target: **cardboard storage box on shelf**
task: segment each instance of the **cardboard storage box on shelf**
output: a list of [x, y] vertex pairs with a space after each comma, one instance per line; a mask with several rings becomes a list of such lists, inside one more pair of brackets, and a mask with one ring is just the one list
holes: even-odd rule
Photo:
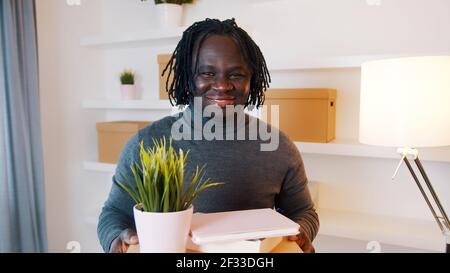
[[98, 157], [99, 162], [116, 164], [118, 162], [120, 154], [125, 145], [132, 136], [138, 132], [138, 130], [144, 128], [151, 123], [147, 121], [115, 121], [113, 122], [101, 122], [96, 124], [98, 139]]
[[[164, 69], [169, 61], [172, 55], [173, 54], [158, 54], [157, 59], [159, 67], [159, 98], [162, 99], [168, 99], [168, 95], [165, 88], [166, 84], [167, 76], [168, 71], [167, 70], [164, 76], [162, 76], [162, 73]], [[172, 74], [170, 79], [172, 80], [173, 78], [173, 74]]]
[[297, 88], [295, 89], [271, 89], [267, 90], [264, 105], [268, 106], [268, 115], [270, 123], [270, 105], [279, 105], [279, 128], [289, 136], [293, 141], [310, 142], [320, 142], [324, 143], [329, 142], [335, 138], [336, 89], [318, 88]]

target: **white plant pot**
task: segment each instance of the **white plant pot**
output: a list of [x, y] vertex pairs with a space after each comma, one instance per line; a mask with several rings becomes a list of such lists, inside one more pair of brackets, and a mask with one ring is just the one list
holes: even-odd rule
[[181, 26], [182, 20], [182, 5], [174, 4], [162, 3], [164, 4], [157, 4], [155, 5], [157, 22], [158, 26], [162, 28], [178, 27]]
[[184, 253], [186, 249], [186, 245], [191, 223], [193, 212], [193, 206], [186, 210], [177, 212], [160, 213], [152, 212], [143, 212], [135, 207], [134, 208], [134, 213], [136, 228], [139, 240], [140, 250], [141, 253]]
[[137, 99], [137, 95], [136, 86], [134, 85], [121, 85], [121, 96], [123, 100], [135, 100]]

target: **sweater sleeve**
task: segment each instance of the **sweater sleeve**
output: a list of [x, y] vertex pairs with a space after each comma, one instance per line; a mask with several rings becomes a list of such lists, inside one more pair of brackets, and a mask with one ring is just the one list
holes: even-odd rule
[[307, 185], [308, 181], [305, 171], [303, 162], [299, 152], [293, 143], [292, 143], [288, 153], [288, 160], [290, 163], [289, 167], [285, 176], [281, 190], [275, 201], [275, 205], [276, 209], [289, 218], [299, 223], [301, 232], [305, 232], [312, 242], [313, 241], [319, 229], [319, 220], [318, 215], [315, 210], [313, 202]]
[[130, 139], [123, 149], [114, 175], [112, 179], [112, 185], [111, 190], [100, 214], [97, 229], [99, 240], [102, 247], [105, 252], [109, 252], [112, 241], [125, 229], [130, 228], [135, 230], [133, 211], [134, 202], [130, 196], [114, 182], [116, 179], [122, 183], [126, 183], [123, 178], [125, 176], [131, 181], [133, 181], [133, 175], [130, 166], [135, 163], [138, 157], [139, 147], [139, 133]]

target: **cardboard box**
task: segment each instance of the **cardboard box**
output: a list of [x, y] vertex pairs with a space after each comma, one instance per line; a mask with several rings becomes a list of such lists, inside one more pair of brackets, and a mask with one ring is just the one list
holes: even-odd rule
[[270, 89], [266, 91], [265, 104], [269, 108], [268, 115], [270, 123], [270, 105], [279, 105], [279, 128], [289, 136], [293, 141], [312, 142], [320, 142], [324, 143], [329, 142], [335, 138], [336, 89], [316, 88], [300, 88], [296, 89]]
[[[173, 54], [158, 54], [157, 59], [159, 67], [159, 98], [162, 99], [169, 99], [166, 90], [165, 86], [166, 86], [167, 75], [168, 71], [167, 70], [164, 76], [162, 76], [162, 73], [164, 69], [168, 63], [172, 55]], [[173, 79], [173, 73], [170, 78], [171, 82]]]
[[116, 164], [118, 162], [120, 154], [125, 145], [132, 136], [138, 132], [138, 130], [143, 128], [150, 124], [150, 122], [134, 121], [117, 121], [115, 122], [101, 122], [96, 124], [98, 139], [98, 152], [99, 162]]

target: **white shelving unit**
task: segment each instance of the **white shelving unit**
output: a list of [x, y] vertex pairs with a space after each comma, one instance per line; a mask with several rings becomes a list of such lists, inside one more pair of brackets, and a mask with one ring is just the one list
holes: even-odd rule
[[81, 39], [80, 44], [81, 46], [90, 47], [96, 47], [117, 46], [124, 45], [122, 46], [135, 45], [151, 45], [156, 42], [169, 42], [173, 40], [177, 40], [181, 38], [182, 34], [186, 27], [178, 27], [180, 28], [175, 28], [157, 29], [144, 32], [130, 33], [121, 33], [106, 35], [101, 35], [85, 37]]
[[443, 252], [445, 240], [436, 223], [432, 221], [403, 218], [355, 212], [326, 209], [319, 209], [318, 212], [320, 220], [320, 227], [319, 234], [360, 240], [375, 241], [382, 243]]
[[[181, 37], [185, 27], [158, 29], [143, 32], [127, 33], [118, 33], [85, 37], [80, 40], [80, 46], [86, 47], [99, 48], [129, 47], [142, 46], [147, 46], [157, 44], [167, 44], [177, 42]], [[118, 100], [96, 99], [94, 100], [83, 100], [81, 106], [83, 109], [94, 110], [133, 110], [160, 111], [175, 112], [180, 110], [176, 107], [171, 107], [169, 100]], [[113, 174], [117, 164], [109, 164], [92, 161], [84, 161], [83, 168], [88, 171], [102, 172], [106, 173]], [[94, 221], [90, 217], [86, 222], [92, 224]]]
[[[320, 234], [363, 240], [376, 240], [382, 243], [407, 246], [416, 248], [442, 251], [443, 239], [435, 222], [375, 215], [355, 212], [319, 209], [321, 223]], [[146, 46], [157, 44], [171, 43], [180, 39], [185, 27], [171, 29], [155, 30], [138, 33], [123, 33], [85, 37], [79, 42], [82, 47], [102, 48]], [[302, 154], [314, 154], [361, 157], [399, 159], [395, 148], [377, 147], [361, 144], [356, 140], [336, 140], [329, 143], [320, 143], [298, 142], [294, 143]], [[271, 72], [286, 72], [298, 70], [313, 69], [359, 68], [363, 62], [380, 59], [402, 57], [406, 55], [368, 55], [364, 56], [344, 56], [324, 58], [296, 59], [289, 63], [285, 62], [276, 63], [276, 59], [268, 62]], [[82, 109], [105, 110], [132, 110], [171, 111], [172, 107], [168, 101], [122, 101], [106, 100], [83, 100]], [[450, 147], [439, 149], [426, 149], [420, 150], [421, 158], [425, 160], [450, 162]], [[112, 176], [115, 171], [117, 164], [109, 164], [92, 161], [84, 161], [83, 168], [88, 171], [101, 172]], [[97, 225], [97, 217], [85, 217], [85, 223], [89, 225]], [[444, 53], [439, 55], [450, 55], [450, 53]]]
[[277, 64], [270, 65], [269, 62], [269, 67], [271, 72], [280, 72], [293, 70], [312, 69], [324, 69], [347, 68], [355, 68], [360, 67], [362, 63], [368, 61], [387, 58], [387, 56], [375, 55], [373, 56], [346, 56], [323, 58], [318, 58], [300, 59], [295, 61], [295, 63], [285, 63], [281, 65]]
[[176, 107], [171, 107], [169, 100], [157, 100], [153, 101], [139, 100], [86, 100], [82, 102], [82, 108], [87, 109], [93, 109], [126, 110], [166, 110], [179, 109]]
[[[396, 151], [396, 148], [390, 147], [384, 147], [367, 145], [359, 143], [357, 140], [335, 140], [328, 143], [298, 142], [295, 143], [300, 152], [304, 154], [315, 154], [330, 155], [349, 156], [360, 157], [377, 158], [400, 159], [400, 158]], [[419, 155], [422, 161], [429, 161], [450, 162], [450, 147], [444, 147], [440, 148], [425, 148], [419, 150]]]
[[450, 52], [444, 52], [441, 54], [429, 54], [425, 53], [407, 54], [374, 55], [364, 55], [342, 56], [329, 57], [296, 59], [290, 62], [283, 62], [282, 64], [278, 64], [275, 59], [272, 61], [268, 60], [268, 65], [270, 72], [279, 72], [299, 70], [314, 69], [331, 69], [354, 68], [360, 68], [364, 62], [379, 60], [383, 59], [396, 58], [417, 56], [432, 55], [450, 55]]
[[[155, 29], [143, 32], [127, 33], [119, 33], [84, 37], [80, 41], [80, 45], [84, 47], [102, 48], [119, 47], [131, 47], [151, 45], [176, 43], [181, 38], [182, 34], [186, 27], [178, 27], [176, 28]], [[115, 110], [168, 110], [166, 111], [175, 110], [178, 108], [171, 106], [169, 100], [127, 100], [110, 100], [106, 99], [86, 100], [82, 101], [82, 109]]]
[[[367, 145], [358, 143], [356, 140], [337, 140], [329, 143], [295, 142], [296, 146], [302, 154], [320, 154], [344, 156], [364, 157], [373, 158], [378, 158], [399, 159], [399, 156], [396, 152], [396, 148], [380, 147]], [[450, 162], [450, 149], [449, 147], [441, 149], [424, 149], [420, 151], [420, 156], [423, 161], [431, 161]], [[86, 161], [84, 164], [84, 170], [112, 173], [115, 171], [116, 165], [114, 164], [108, 164], [90, 161]]]

